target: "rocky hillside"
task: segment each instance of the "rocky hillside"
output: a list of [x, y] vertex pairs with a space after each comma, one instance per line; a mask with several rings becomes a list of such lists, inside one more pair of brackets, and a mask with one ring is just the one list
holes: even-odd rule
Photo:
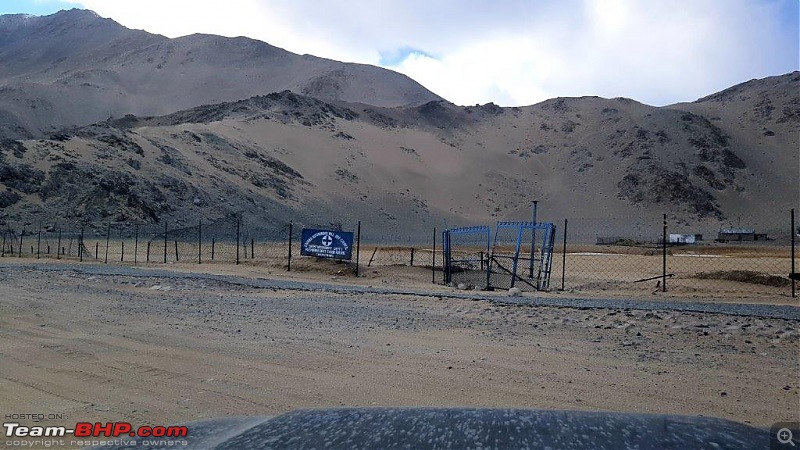
[[798, 205], [800, 73], [748, 82], [689, 104], [657, 108], [623, 98], [559, 98], [522, 108], [502, 108], [492, 104], [464, 108], [440, 100], [396, 108], [349, 102], [330, 102], [288, 91], [188, 109], [166, 115], [147, 117], [128, 116], [51, 134], [47, 140], [4, 140], [0, 148], [0, 219], [12, 223], [46, 221], [105, 223], [109, 221], [192, 223], [199, 218], [211, 221], [235, 212], [246, 212], [267, 227], [293, 220], [309, 223], [364, 221], [369, 228], [405, 235], [428, 232], [432, 226], [485, 223], [501, 219], [526, 219], [532, 200], [539, 200], [545, 219], [581, 218], [586, 220], [616, 218], [622, 223], [657, 223], [663, 213], [688, 226], [702, 225], [714, 229], [735, 219], [751, 224], [785, 215], [785, 211]]

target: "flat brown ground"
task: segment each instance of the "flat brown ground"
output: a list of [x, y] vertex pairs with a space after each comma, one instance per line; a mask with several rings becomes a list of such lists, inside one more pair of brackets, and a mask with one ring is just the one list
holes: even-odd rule
[[[64, 270], [44, 271], [25, 265], [0, 267], [0, 413], [64, 413], [64, 426], [78, 421], [127, 421], [136, 425], [173, 423], [226, 415], [273, 415], [299, 408], [353, 405], [477, 406], [604, 410], [715, 416], [760, 426], [799, 418], [798, 321], [684, 312], [513, 306], [500, 306], [481, 301], [421, 296], [377, 294], [347, 295], [324, 292], [258, 289], [201, 277], [197, 279], [81, 274], [65, 263]], [[380, 268], [367, 271], [360, 284], [426, 286], [417, 272], [404, 268]], [[277, 277], [261, 267], [210, 265], [170, 266], [174, 270], [237, 274], [252, 277]], [[352, 284], [356, 279], [336, 277], [332, 271], [291, 273], [290, 278]], [[434, 291], [448, 288], [427, 286]]]

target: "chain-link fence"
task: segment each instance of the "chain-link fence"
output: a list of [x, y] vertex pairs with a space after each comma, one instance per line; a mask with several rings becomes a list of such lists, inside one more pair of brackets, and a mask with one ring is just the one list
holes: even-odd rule
[[212, 222], [198, 221], [195, 225], [172, 226], [168, 223], [160, 224], [142, 224], [119, 222], [98, 226], [64, 226], [56, 224], [41, 224], [36, 228], [7, 225], [1, 228], [2, 234], [0, 257], [69, 259], [77, 261], [142, 265], [171, 264], [246, 264], [259, 265], [278, 269], [303, 271], [335, 269], [342, 272], [354, 272], [357, 259], [362, 268], [396, 266], [405, 266], [430, 271], [423, 278], [431, 282], [441, 281], [442, 249], [438, 248], [432, 232], [428, 232], [428, 244], [419, 244], [420, 237], [390, 236], [385, 243], [373, 242], [360, 244], [351, 261], [330, 261], [301, 255], [300, 241], [302, 228], [329, 229], [342, 229], [342, 223], [289, 223], [270, 229], [257, 222], [256, 218], [239, 214], [225, 217]]
[[176, 263], [240, 263], [253, 262], [285, 266], [288, 252], [289, 225], [264, 232], [263, 227], [256, 227], [252, 220], [240, 215], [233, 215], [208, 223], [198, 221], [196, 225], [178, 227], [154, 224], [116, 223], [99, 226], [70, 227], [44, 224], [35, 229], [23, 227], [15, 228], [8, 226], [4, 228], [0, 254], [4, 257], [62, 258], [109, 263], [155, 264]]
[[81, 254], [88, 255], [88, 249], [81, 245], [80, 231], [57, 229], [50, 227], [39, 229], [24, 228], [14, 229], [6, 226], [2, 231], [2, 244], [0, 244], [0, 257], [21, 257], [52, 258], [78, 258]]
[[797, 262], [795, 242], [800, 231], [793, 223], [793, 211], [786, 211], [779, 215], [759, 218], [748, 223], [710, 223], [703, 225], [689, 225], [678, 219], [667, 216], [657, 220], [634, 222], [620, 221], [620, 226], [609, 226], [613, 222], [606, 219], [574, 219], [563, 222], [561, 232], [566, 228], [566, 242], [562, 233], [557, 240], [553, 268], [554, 286], [577, 291], [595, 291], [605, 293], [649, 294], [658, 291], [685, 298], [716, 296], [730, 299], [771, 296], [795, 296], [796, 283], [790, 279], [789, 274], [796, 272]]
[[[708, 223], [704, 225], [688, 225], [678, 218], [668, 216], [646, 221], [603, 218], [580, 218], [556, 222], [549, 289], [610, 296], [639, 296], [662, 292], [685, 298], [716, 296], [733, 299], [770, 296], [791, 297], [797, 286], [789, 277], [800, 265], [793, 247], [800, 231], [788, 211], [747, 223]], [[386, 236], [375, 230], [362, 230], [360, 245], [351, 262], [329, 261], [300, 255], [300, 235], [303, 228], [342, 229], [339, 223], [292, 223], [266, 228], [254, 217], [238, 214], [207, 222], [177, 225], [163, 224], [112, 223], [101, 226], [68, 226], [56, 224], [1, 226], [0, 257], [61, 259], [107, 263], [143, 265], [172, 264], [252, 264], [280, 270], [322, 270], [334, 273], [354, 273], [356, 260], [362, 270], [380, 267], [406, 268], [409, 277], [421, 283], [464, 284], [467, 288], [484, 289], [487, 285], [486, 271], [492, 256], [502, 257], [508, 243], [501, 239], [487, 251], [486, 233], [460, 234], [458, 249], [451, 263], [448, 283], [443, 250], [442, 233], [435, 230], [418, 230], [405, 236]], [[531, 281], [530, 254], [533, 241], [533, 255], [541, 254], [542, 239], [524, 238], [517, 270], [519, 276]], [[355, 231], [354, 225], [345, 228]]]
[[491, 240], [491, 229], [487, 226], [475, 226], [447, 230], [443, 233], [444, 265], [444, 282], [463, 289], [486, 289], [490, 287], [489, 283], [488, 270]]

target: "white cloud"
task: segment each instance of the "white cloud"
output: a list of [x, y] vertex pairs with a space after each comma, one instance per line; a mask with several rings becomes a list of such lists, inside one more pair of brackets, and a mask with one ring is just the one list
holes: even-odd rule
[[376, 64], [390, 59], [396, 63], [389, 68], [405, 73], [445, 98], [460, 104], [493, 102], [505, 105], [531, 104], [555, 96], [599, 95], [608, 97], [625, 96], [656, 105], [688, 101], [745, 80], [798, 70], [798, 0], [541, 0], [508, 0], [500, 3], [478, 0], [380, 0], [320, 1], [236, 0], [217, 1], [161, 0], [71, 0], [127, 26], [174, 37], [199, 32], [256, 38], [297, 53], [307, 53], [339, 60]]

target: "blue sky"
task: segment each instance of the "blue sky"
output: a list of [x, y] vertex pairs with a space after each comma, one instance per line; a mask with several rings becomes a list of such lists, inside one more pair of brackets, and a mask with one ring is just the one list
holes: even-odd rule
[[297, 53], [383, 66], [406, 74], [435, 92], [460, 105], [493, 102], [506, 106], [531, 104], [558, 96], [598, 95], [605, 97], [628, 97], [654, 105], [690, 101], [747, 80], [800, 70], [800, 2], [793, 0], [469, 0], [225, 0], [1, 0], [0, 13], [48, 14], [64, 8], [84, 7], [127, 26], [173, 37], [200, 32], [232, 36], [249, 36]]
[[43, 0], [39, 1], [27, 0], [3, 0], [0, 4], [0, 14], [7, 14], [22, 13], [36, 15], [48, 15], [63, 9], [69, 9], [78, 6], [72, 3], [53, 0]]
[[422, 50], [406, 46], [400, 48], [389, 50], [381, 51], [380, 56], [379, 65], [388, 67], [397, 66], [410, 57], [416, 56], [437, 59], [435, 56], [429, 54]]

